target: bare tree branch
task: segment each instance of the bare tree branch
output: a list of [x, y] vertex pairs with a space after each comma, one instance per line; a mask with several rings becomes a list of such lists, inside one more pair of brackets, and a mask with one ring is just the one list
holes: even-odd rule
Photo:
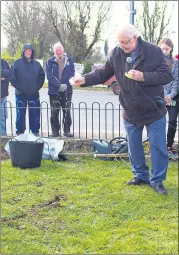
[[2, 27], [13, 49], [13, 43], [15, 43], [15, 48], [19, 42], [23, 43], [28, 41], [34, 43], [37, 49], [39, 58], [41, 57], [49, 51], [54, 42], [58, 40], [62, 43], [66, 51], [72, 55], [75, 61], [82, 62], [92, 53], [97, 42], [99, 42], [101, 38], [101, 33], [104, 23], [107, 21], [111, 6], [111, 2], [99, 1], [53, 1], [6, 1], [6, 13], [2, 17]]
[[23, 43], [27, 42], [31, 42], [36, 45], [37, 51], [37, 57], [41, 58], [44, 56], [45, 52], [49, 54], [49, 46], [50, 42], [53, 37], [51, 31], [47, 18], [42, 11], [41, 4], [44, 2], [32, 1], [27, 2], [23, 1], [5, 1], [6, 7], [5, 12], [2, 16], [2, 28], [7, 37], [9, 41], [9, 47], [13, 49], [13, 53], [15, 54], [15, 50], [19, 42]]
[[142, 1], [143, 6], [143, 10], [141, 16], [140, 14], [136, 22], [137, 26], [141, 32], [145, 40], [158, 44], [160, 40], [164, 35], [169, 34], [169, 32], [167, 29], [170, 22], [173, 11], [173, 8], [167, 20], [166, 19], [166, 11], [168, 7], [168, 5], [167, 1], [155, 1], [154, 8], [153, 6], [153, 10], [150, 14], [151, 7], [152, 8], [148, 1]]
[[[84, 60], [91, 53], [93, 48], [95, 44], [99, 41], [102, 27], [107, 18], [111, 6], [111, 2], [104, 2], [82, 1], [62, 1], [59, 9], [57, 9], [56, 1], [47, 1], [43, 9], [44, 12], [49, 19], [52, 28], [55, 34], [66, 50], [68, 52], [73, 56], [74, 60], [80, 62]], [[92, 19], [95, 20], [93, 14], [94, 11], [97, 11], [97, 15], [93, 31], [90, 36], [88, 31], [91, 23]]]

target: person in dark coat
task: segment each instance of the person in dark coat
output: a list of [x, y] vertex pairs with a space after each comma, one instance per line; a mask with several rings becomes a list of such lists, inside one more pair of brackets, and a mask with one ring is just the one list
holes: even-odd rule
[[176, 134], [177, 122], [178, 115], [179, 111], [179, 95], [178, 74], [178, 60], [172, 56], [173, 48], [174, 48], [173, 43], [170, 38], [164, 38], [160, 40], [159, 45], [164, 54], [166, 60], [169, 67], [170, 68], [173, 75], [173, 80], [169, 83], [164, 86], [164, 95], [166, 103], [169, 119], [167, 134], [167, 144], [168, 154], [170, 159], [177, 160], [178, 158], [178, 154], [177, 150], [173, 147], [175, 135]]
[[67, 137], [73, 137], [73, 133], [70, 133], [70, 128], [72, 123], [71, 116], [71, 107], [72, 93], [73, 93], [71, 84], [69, 83], [69, 79], [74, 76], [75, 71], [73, 62], [72, 58], [65, 53], [63, 47], [61, 43], [56, 43], [54, 46], [54, 56], [48, 59], [46, 66], [46, 71], [48, 82], [48, 94], [50, 98], [51, 112], [51, 116], [50, 121], [51, 119], [52, 136], [57, 138], [60, 134], [59, 133], [61, 127], [59, 119], [60, 106], [62, 108], [63, 114], [63, 134]]
[[7, 135], [6, 131], [6, 127], [7, 111], [6, 103], [8, 94], [9, 81], [12, 77], [13, 76], [13, 72], [10, 66], [6, 60], [2, 59], [1, 60], [1, 136], [5, 136]]
[[40, 124], [40, 102], [39, 91], [42, 87], [44, 83], [45, 79], [45, 74], [43, 69], [39, 62], [34, 59], [34, 47], [30, 44], [24, 44], [22, 51], [22, 57], [16, 60], [12, 66], [14, 73], [14, 78], [10, 81], [12, 85], [16, 88], [15, 92], [16, 96], [16, 107], [17, 111], [16, 124], [16, 131], [17, 135], [23, 134], [26, 129], [25, 118], [26, 120], [26, 109], [28, 104], [29, 110], [29, 123], [30, 131], [35, 135], [39, 136]]
[[[124, 124], [127, 135], [128, 141], [129, 157], [131, 162], [134, 179], [126, 183], [129, 185], [135, 185], [150, 184], [155, 191], [161, 194], [168, 194], [163, 184], [163, 180], [165, 180], [168, 166], [168, 156], [166, 142], [166, 106], [164, 96], [164, 85], [172, 81], [172, 74], [166, 62], [162, 51], [160, 47], [145, 41], [139, 36], [139, 33], [133, 25], [127, 25], [119, 31], [117, 38], [119, 45], [113, 49], [103, 69], [92, 72], [80, 78], [76, 77], [72, 77], [72, 83], [77, 86], [81, 85], [85, 86], [89, 86], [97, 84], [102, 84], [114, 75], [115, 75], [120, 86], [120, 91], [119, 100], [123, 108], [123, 114]], [[142, 136], [144, 125], [146, 127], [151, 150], [151, 157], [152, 165], [151, 176], [149, 176], [149, 169], [145, 161], [144, 149], [142, 143]]]

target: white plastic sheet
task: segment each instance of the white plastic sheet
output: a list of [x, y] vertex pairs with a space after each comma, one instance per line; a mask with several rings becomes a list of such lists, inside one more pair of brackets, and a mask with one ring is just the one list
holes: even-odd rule
[[[45, 138], [37, 137], [32, 134], [28, 133], [23, 133], [25, 134], [22, 134], [13, 138], [19, 141], [27, 141], [36, 142], [34, 141], [40, 142], [44, 142], [44, 147], [42, 157], [42, 159], [48, 159], [59, 160], [58, 155], [63, 149], [64, 144], [64, 140], [60, 140], [54, 139]], [[9, 141], [5, 146], [5, 150], [10, 154], [9, 143]]]

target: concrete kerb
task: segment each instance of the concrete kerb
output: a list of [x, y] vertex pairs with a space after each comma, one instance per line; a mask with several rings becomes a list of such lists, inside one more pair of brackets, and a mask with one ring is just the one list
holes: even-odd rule
[[[93, 139], [64, 139], [65, 143], [64, 145], [63, 152], [85, 152], [91, 154], [92, 152], [92, 143]], [[5, 144], [11, 139], [14, 137], [8, 137], [4, 136], [2, 137], [1, 138], [1, 147], [3, 147], [4, 149]], [[60, 138], [57, 138], [57, 140], [60, 140]]]

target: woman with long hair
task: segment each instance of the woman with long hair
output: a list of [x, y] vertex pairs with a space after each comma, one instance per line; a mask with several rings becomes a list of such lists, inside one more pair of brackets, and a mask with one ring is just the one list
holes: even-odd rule
[[169, 119], [168, 129], [167, 134], [167, 140], [168, 154], [170, 159], [177, 160], [178, 158], [178, 154], [177, 150], [173, 147], [175, 135], [176, 133], [177, 123], [177, 119], [179, 111], [179, 97], [178, 76], [178, 59], [173, 57], [172, 55], [173, 49], [174, 48], [172, 40], [168, 38], [165, 38], [160, 40], [159, 45], [165, 56], [167, 62], [172, 72], [173, 76], [173, 81], [166, 85], [164, 85], [164, 93]]

